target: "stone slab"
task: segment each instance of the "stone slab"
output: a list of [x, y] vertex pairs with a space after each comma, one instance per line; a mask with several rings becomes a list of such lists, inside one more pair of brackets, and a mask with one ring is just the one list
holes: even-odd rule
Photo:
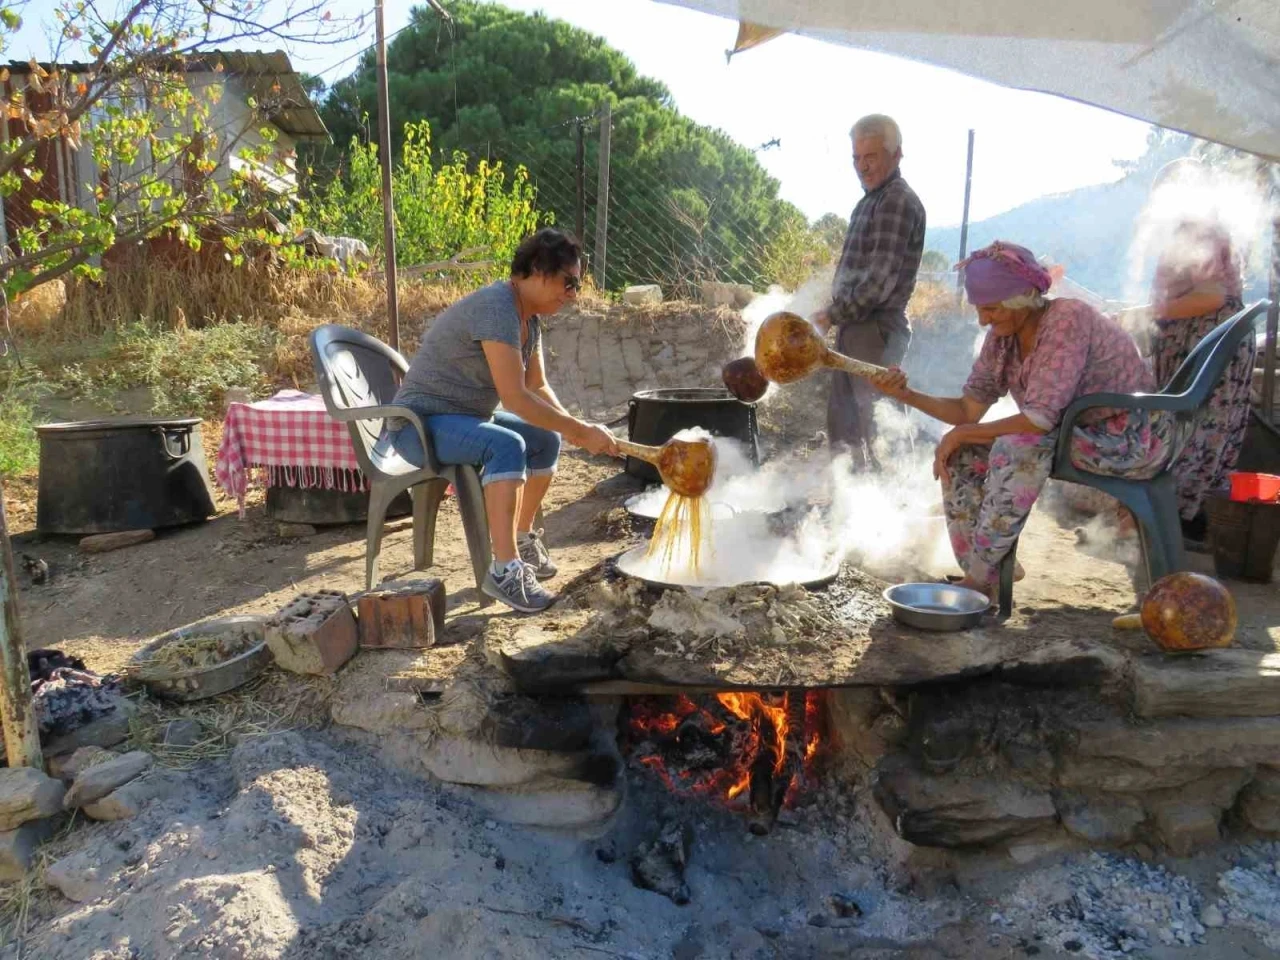
[[923, 846], [960, 847], [989, 845], [1055, 825], [1057, 814], [1050, 793], [1026, 787], [1013, 781], [979, 777], [929, 775], [914, 769], [906, 758], [894, 755], [882, 762], [875, 772], [874, 794], [877, 801], [893, 822], [899, 835], [909, 842]]
[[1240, 768], [1259, 764], [1280, 765], [1280, 718], [1243, 717], [1231, 719], [1173, 719], [1147, 723], [1130, 723], [1120, 720], [1078, 724], [1075, 729], [1077, 740], [1073, 752], [1078, 756], [1119, 760], [1149, 768], [1195, 767], [1210, 768]]
[[779, 644], [747, 624], [739, 637], [705, 639], [642, 623], [649, 609], [658, 609], [654, 591], [646, 592], [645, 607], [622, 628], [592, 620], [591, 610], [560, 614], [558, 621], [494, 622], [484, 644], [519, 688], [534, 691], [576, 688], [618, 681], [672, 688], [769, 689], [874, 686], [902, 687], [998, 674], [1023, 683], [1106, 685], [1126, 675], [1129, 656], [1106, 642], [1056, 630], [1041, 623], [987, 621], [977, 628], [955, 634], [920, 631], [898, 624], [880, 595], [886, 584], [846, 568], [834, 585], [810, 594], [813, 606], [821, 610], [827, 626], [786, 636]]
[[652, 284], [646, 285], [635, 285], [627, 287], [624, 291], [623, 296], [624, 302], [630, 305], [639, 305], [653, 303], [661, 303], [663, 299], [663, 294], [660, 286]]
[[56, 830], [58, 821], [54, 818], [46, 818], [25, 823], [13, 830], [0, 831], [0, 882], [20, 881], [35, 861], [36, 853], [40, 845], [52, 837]]
[[1071, 834], [1093, 844], [1126, 845], [1135, 838], [1137, 828], [1147, 817], [1146, 810], [1136, 797], [1111, 793], [1061, 791], [1054, 794], [1053, 800], [1065, 829]]
[[155, 531], [148, 529], [86, 536], [79, 541], [79, 548], [81, 552], [89, 554], [105, 553], [151, 541], [155, 539]]
[[50, 758], [47, 764], [49, 774], [70, 785], [81, 772], [95, 765], [111, 760], [118, 755], [99, 746], [86, 746], [78, 749], [70, 754]]
[[183, 782], [183, 775], [175, 771], [160, 769], [154, 769], [145, 775], [130, 781], [106, 796], [83, 807], [84, 813], [92, 819], [100, 821], [113, 821], [127, 819], [137, 816], [146, 805], [152, 801], [168, 798], [180, 788]]
[[1213, 772], [1210, 767], [1188, 766], [1148, 767], [1132, 762], [1107, 758], [1083, 758], [1068, 756], [1059, 761], [1053, 781], [1061, 788], [1071, 790], [1099, 790], [1114, 793], [1135, 793], [1179, 787], [1202, 778]]
[[27, 822], [53, 816], [62, 812], [62, 802], [66, 789], [62, 782], [46, 775], [43, 771], [28, 767], [0, 768], [0, 830], [14, 830]]
[[1280, 834], [1280, 769], [1271, 767], [1260, 767], [1257, 772], [1254, 779], [1242, 792], [1239, 804], [1242, 817], [1252, 828], [1270, 834]]
[[64, 798], [63, 805], [67, 809], [84, 806], [102, 798], [141, 775], [153, 765], [153, 759], [151, 755], [143, 751], [133, 751], [88, 767], [79, 773]]
[[1138, 716], [1152, 718], [1178, 716], [1199, 717], [1280, 716], [1280, 652], [1233, 649], [1225, 649], [1175, 657], [1145, 656], [1134, 660], [1134, 706]]

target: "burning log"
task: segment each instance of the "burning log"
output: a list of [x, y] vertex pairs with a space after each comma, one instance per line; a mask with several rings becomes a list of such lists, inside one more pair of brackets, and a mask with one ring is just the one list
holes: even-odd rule
[[672, 698], [637, 698], [631, 702], [627, 724], [632, 762], [656, 773], [672, 792], [712, 797], [746, 812], [751, 831], [759, 836], [771, 832], [781, 810], [795, 800], [820, 743], [822, 712], [818, 694], [793, 692], [769, 695], [735, 691], [696, 700], [683, 695]]
[[773, 712], [761, 710], [761, 748], [752, 767], [750, 798], [751, 816], [748, 826], [752, 833], [763, 836], [770, 832], [793, 786], [802, 775], [805, 757], [806, 697], [797, 693], [783, 693], [783, 707], [781, 716], [784, 720], [780, 737]]

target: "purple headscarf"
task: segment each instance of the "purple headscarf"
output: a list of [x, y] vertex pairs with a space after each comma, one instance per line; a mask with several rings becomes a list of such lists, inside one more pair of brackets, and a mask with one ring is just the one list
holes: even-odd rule
[[1031, 251], [1018, 245], [997, 240], [989, 246], [976, 251], [958, 265], [957, 269], [963, 268], [967, 298], [974, 306], [986, 306], [1028, 293], [1032, 288], [1040, 293], [1046, 293], [1052, 284], [1052, 277], [1048, 271], [1039, 265]]

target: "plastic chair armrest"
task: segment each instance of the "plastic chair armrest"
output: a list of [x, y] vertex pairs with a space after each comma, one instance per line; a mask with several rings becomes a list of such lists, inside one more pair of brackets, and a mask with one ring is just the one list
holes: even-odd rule
[[408, 407], [397, 405], [382, 405], [344, 409], [331, 410], [330, 414], [334, 419], [345, 422], [394, 418], [401, 418], [412, 424], [417, 432], [428, 465], [434, 472], [438, 472], [438, 467], [435, 463], [433, 452], [421, 418], [417, 413]]
[[1055, 470], [1059, 465], [1069, 462], [1070, 445], [1074, 429], [1080, 417], [1089, 410], [1103, 408], [1144, 411], [1194, 412], [1194, 406], [1184, 394], [1140, 394], [1094, 393], [1078, 398], [1069, 405], [1061, 418], [1055, 454]]

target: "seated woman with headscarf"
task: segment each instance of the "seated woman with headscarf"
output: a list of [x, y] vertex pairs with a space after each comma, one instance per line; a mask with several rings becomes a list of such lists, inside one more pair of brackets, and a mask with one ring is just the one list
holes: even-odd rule
[[[1156, 177], [1151, 202], [1157, 211], [1171, 207], [1179, 212], [1170, 229], [1157, 230], [1160, 249], [1150, 305], [1129, 309], [1121, 320], [1140, 327], [1155, 322], [1152, 342], [1155, 379], [1160, 387], [1167, 385], [1189, 354], [1207, 334], [1243, 309], [1241, 263], [1228, 231], [1211, 210], [1198, 207], [1213, 190], [1208, 171], [1200, 162], [1184, 157], [1165, 166]], [[1208, 522], [1202, 506], [1208, 493], [1225, 486], [1239, 458], [1249, 420], [1252, 381], [1257, 349], [1254, 337], [1244, 340], [1226, 373], [1210, 395], [1206, 411], [1181, 450], [1174, 471], [1184, 538], [1189, 547], [1203, 547]]]
[[[1051, 469], [1061, 417], [1070, 403], [1084, 394], [1151, 392], [1155, 383], [1132, 338], [1117, 323], [1078, 299], [1046, 299], [1052, 278], [1024, 247], [1000, 242], [978, 251], [962, 264], [967, 295], [988, 333], [960, 398], [939, 398], [911, 390], [904, 373], [895, 367], [872, 381], [885, 393], [953, 426], [938, 443], [933, 472], [942, 481], [944, 507], [953, 549], [965, 576], [961, 585], [994, 595], [1000, 564], [1020, 534]], [[1084, 470], [1131, 477], [1153, 476], [1168, 459], [1174, 424], [1162, 414], [1148, 416], [1145, 412], [1092, 410], [1075, 429], [1072, 460]], [[1006, 394], [1012, 394], [1020, 413], [982, 424], [985, 413]]]

